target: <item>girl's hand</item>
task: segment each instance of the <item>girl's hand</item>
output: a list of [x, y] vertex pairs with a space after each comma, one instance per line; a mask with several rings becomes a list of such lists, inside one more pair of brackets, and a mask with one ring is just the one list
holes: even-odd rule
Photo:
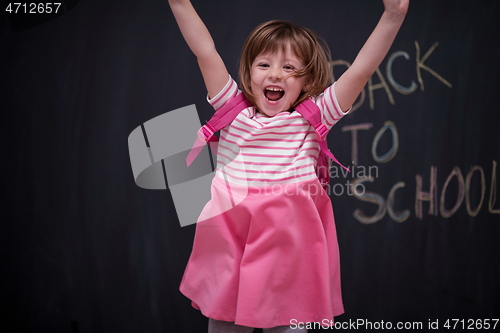
[[385, 11], [389, 14], [394, 15], [394, 17], [400, 18], [405, 16], [408, 10], [409, 4], [409, 0], [383, 0], [384, 5], [385, 7]]

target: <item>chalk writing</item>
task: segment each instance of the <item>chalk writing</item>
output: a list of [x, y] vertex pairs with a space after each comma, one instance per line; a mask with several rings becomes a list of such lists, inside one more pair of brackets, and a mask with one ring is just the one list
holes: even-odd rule
[[[459, 167], [454, 167], [452, 171], [446, 180], [443, 188], [441, 193], [440, 202], [440, 212], [443, 217], [448, 218], [452, 216], [458, 209], [462, 203], [464, 198], [464, 179], [461, 171]], [[457, 199], [455, 204], [451, 210], [446, 209], [445, 204], [445, 197], [447, 188], [453, 177], [457, 177], [459, 187], [457, 193]]]
[[424, 83], [421, 74], [421, 68], [427, 71], [439, 80], [444, 84], [450, 88], [452, 88], [452, 84], [446, 80], [441, 76], [433, 70], [424, 64], [427, 59], [432, 53], [439, 44], [438, 42], [434, 43], [432, 47], [428, 50], [422, 58], [420, 58], [420, 49], [419, 42], [415, 41], [416, 52], [417, 72], [417, 77], [420, 84], [421, 90], [424, 91]]
[[496, 201], [497, 188], [496, 185], [496, 173], [497, 163], [494, 159], [493, 161], [493, 165], [491, 181], [490, 194], [488, 209], [490, 213], [496, 214], [500, 214], [500, 209], [493, 209], [494, 206]]
[[[466, 209], [469, 216], [473, 217], [478, 214], [482, 206], [484, 200], [486, 189], [486, 184], [484, 171], [482, 167], [478, 166], [472, 166], [465, 179], [459, 167], [455, 166], [447, 177], [440, 194], [440, 199], [438, 203], [437, 166], [431, 166], [430, 171], [430, 184], [428, 193], [423, 191], [423, 176], [416, 174], [415, 211], [415, 215], [419, 220], [423, 220], [423, 210], [422, 206], [423, 202], [428, 201], [429, 205], [428, 214], [432, 216], [438, 216], [439, 213], [443, 218], [449, 218], [455, 214], [459, 209], [465, 200]], [[368, 216], [360, 209], [356, 209], [353, 214], [356, 219], [363, 224], [371, 224], [380, 221], [387, 213], [394, 222], [405, 222], [411, 215], [411, 211], [407, 209], [397, 212], [395, 208], [396, 190], [406, 188], [405, 182], [398, 182], [392, 186], [386, 200], [378, 193], [366, 191], [362, 193], [353, 190], [355, 187], [367, 182], [374, 182], [375, 178], [371, 176], [368, 177], [358, 178], [351, 183], [351, 191], [354, 197], [362, 201], [372, 203], [378, 205], [376, 213], [372, 216]], [[497, 188], [496, 170], [497, 166], [497, 162], [493, 159], [493, 163], [488, 211], [492, 214], [500, 214], [500, 209], [493, 209], [496, 202]], [[474, 173], [479, 173], [481, 194], [479, 203], [473, 210], [471, 207], [470, 199], [471, 181]], [[449, 194], [448, 187], [455, 177], [458, 185], [454, 206], [450, 208], [445, 207], [446, 198]]]
[[410, 87], [405, 87], [396, 82], [392, 73], [393, 63], [395, 59], [399, 57], [403, 57], [407, 60], [411, 59], [410, 58], [409, 54], [406, 52], [402, 51], [398, 51], [396, 52], [395, 52], [389, 57], [386, 69], [386, 75], [389, 81], [395, 90], [402, 94], [407, 95], [413, 93], [417, 88], [417, 84], [412, 80]]
[[[415, 40], [415, 53], [416, 73], [418, 84], [412, 80], [410, 86], [406, 87], [396, 81], [393, 74], [394, 63], [397, 58], [402, 57], [407, 60], [411, 59], [409, 53], [400, 50], [393, 53], [389, 56], [386, 66], [386, 71], [387, 81], [379, 67], [369, 79], [367, 84], [369, 104], [371, 110], [375, 109], [374, 91], [380, 89], [384, 90], [390, 103], [395, 106], [394, 96], [391, 91], [390, 86], [396, 91], [404, 95], [409, 95], [416, 91], [419, 85], [422, 91], [426, 90], [422, 76], [422, 70], [425, 70], [449, 88], [454, 86], [434, 70], [424, 63], [439, 45], [436, 41], [427, 52], [421, 58], [420, 44]], [[363, 89], [358, 100], [353, 106], [351, 112], [353, 112], [363, 105], [366, 98], [366, 91]], [[347, 61], [341, 59], [330, 62], [332, 73], [335, 66], [344, 66], [348, 68], [352, 65]], [[375, 84], [373, 82], [373, 76], [376, 76], [379, 82]]]
[[[391, 160], [396, 154], [399, 146], [399, 142], [397, 130], [395, 124], [391, 121], [386, 121], [381, 129], [377, 133], [372, 143], [372, 147], [371, 151], [374, 160], [379, 163], [385, 163]], [[378, 156], [377, 151], [377, 147], [380, 140], [382, 136], [386, 130], [390, 130], [392, 137], [392, 145], [389, 151], [382, 156]]]
[[394, 98], [390, 89], [379, 68], [378, 67], [375, 73], [378, 77], [380, 83], [376, 84], [373, 84], [371, 76], [368, 82], [368, 89], [369, 97], [370, 109], [374, 110], [374, 100], [373, 91], [379, 89], [384, 89], [388, 97], [390, 103], [393, 105], [395, 104]]
[[359, 193], [355, 191], [356, 187], [366, 182], [373, 182], [375, 178], [371, 177], [367, 177], [365, 178], [359, 178], [355, 180], [351, 183], [351, 190], [355, 197], [362, 201], [373, 203], [378, 205], [378, 209], [376, 213], [371, 217], [364, 214], [364, 212], [360, 209], [356, 209], [353, 214], [356, 219], [363, 224], [371, 224], [379, 221], [385, 216], [386, 212], [386, 206], [384, 198], [377, 193], [365, 191], [364, 193]]
[[[467, 175], [465, 185], [465, 197], [466, 207], [467, 211], [470, 216], [476, 216], [481, 208], [484, 200], [486, 187], [484, 171], [482, 167], [476, 165], [476, 166], [472, 167]], [[481, 183], [481, 195], [479, 203], [475, 209], [471, 209], [470, 196], [470, 188], [472, 176], [473, 176], [475, 171], [479, 171]]]
[[387, 206], [387, 211], [389, 215], [394, 221], [399, 222], [404, 222], [410, 215], [410, 211], [407, 209], [401, 212], [396, 212], [394, 209], [395, 198], [395, 194], [396, 190], [400, 188], [404, 188], [406, 186], [405, 182], [397, 182], [391, 189], [388, 196], [386, 204]]
[[417, 216], [421, 221], [423, 217], [422, 202], [425, 201], [429, 201], [430, 203], [428, 214], [431, 215], [437, 216], [438, 212], [437, 209], [438, 205], [437, 200], [437, 166], [431, 166], [430, 177], [430, 188], [429, 192], [423, 192], [422, 187], [423, 179], [421, 175], [417, 174], [416, 177], [416, 185], [415, 206], [415, 210]]
[[372, 123], [362, 123], [364, 124], [360, 124], [348, 126], [343, 126], [341, 129], [342, 132], [350, 131], [353, 133], [352, 134], [351, 156], [353, 165], [356, 166], [358, 165], [358, 146], [357, 131], [360, 130], [365, 130], [369, 129], [374, 126], [373, 125]]
[[[428, 215], [449, 218], [457, 212], [465, 201], [467, 214], [472, 217], [476, 216], [480, 211], [485, 200], [486, 192], [486, 179], [484, 169], [480, 166], [476, 165], [471, 167], [465, 178], [460, 168], [455, 166], [447, 177], [438, 197], [438, 166], [431, 166], [428, 191], [424, 190], [424, 180], [421, 174], [415, 174], [415, 203], [414, 208], [416, 218], [420, 220], [424, 218], [423, 206], [424, 202], [429, 202]], [[416, 80], [411, 80], [408, 86], [396, 81], [394, 70], [400, 63], [397, 59], [411, 60], [410, 53], [400, 50], [392, 53], [388, 58], [385, 70], [385, 77], [379, 67], [367, 83], [369, 106], [372, 111], [375, 107], [374, 91], [382, 89], [385, 93], [389, 102], [395, 106], [395, 101], [391, 89], [403, 95], [409, 95], [413, 93], [420, 87], [420, 91], [426, 91], [422, 71], [427, 72], [448, 88], [454, 87], [451, 83], [426, 64], [429, 59], [440, 43], [436, 42], [421, 56], [421, 48], [419, 42], [415, 40], [415, 60]], [[386, 199], [378, 193], [365, 191], [361, 193], [354, 190], [350, 191], [356, 199], [377, 205], [377, 211], [372, 216], [368, 216], [360, 209], [356, 209], [352, 215], [360, 222], [364, 224], [372, 224], [382, 219], [387, 213], [394, 222], [404, 222], [412, 215], [409, 209], [397, 211], [395, 206], [398, 190], [403, 191], [406, 187], [405, 181], [399, 181], [393, 185], [388, 194]], [[377, 131], [371, 143], [371, 152], [373, 160], [378, 163], [386, 163], [392, 160], [397, 154], [400, 143], [396, 124], [391, 121], [386, 121], [383, 127]], [[367, 131], [373, 127], [373, 123], [363, 123], [341, 127], [341, 132], [351, 132], [351, 156], [353, 167], [358, 167], [359, 131]], [[496, 176], [497, 162], [493, 160], [488, 206], [488, 212], [492, 214], [500, 214], [500, 208], [495, 208], [497, 189], [497, 180]], [[349, 185], [354, 188], [368, 182], [373, 183], [375, 179], [371, 173], [366, 176], [366, 172], [350, 174], [356, 179]], [[379, 155], [378, 148], [381, 138], [388, 130], [391, 134], [392, 144], [388, 151]], [[351, 112], [359, 108], [365, 102], [367, 92], [363, 89], [358, 100], [353, 107]], [[446, 200], [452, 193], [448, 189], [453, 180], [457, 182], [456, 199]], [[348, 68], [352, 65], [344, 60], [336, 60], [331, 62], [332, 70], [337, 66], [344, 66]], [[474, 186], [479, 186], [478, 190], [471, 192], [473, 182], [478, 176], [480, 181], [474, 182]], [[471, 200], [472, 193], [479, 193], [477, 200]], [[332, 178], [339, 176], [337, 168]], [[452, 203], [453, 207], [446, 207]]]

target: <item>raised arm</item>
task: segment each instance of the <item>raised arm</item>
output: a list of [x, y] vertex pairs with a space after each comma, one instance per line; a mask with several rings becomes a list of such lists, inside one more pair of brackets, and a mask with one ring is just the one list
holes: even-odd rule
[[183, 36], [188, 45], [197, 58], [198, 64], [202, 74], [209, 96], [213, 97], [223, 89], [228, 80], [228, 72], [224, 63], [217, 51], [213, 40], [208, 30], [197, 13], [189, 0], [169, 0], [169, 4]]
[[372, 33], [360, 51], [349, 69], [344, 72], [335, 85], [335, 92], [341, 108], [345, 111], [353, 104], [361, 91], [371, 76], [376, 70], [388, 52], [406, 15], [409, 4], [409, 0], [383, 0], [385, 8], [383, 15]]

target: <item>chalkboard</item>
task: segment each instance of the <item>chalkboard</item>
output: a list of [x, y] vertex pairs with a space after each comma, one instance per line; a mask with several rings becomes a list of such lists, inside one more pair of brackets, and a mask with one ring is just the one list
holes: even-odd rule
[[[170, 188], [151, 190], [136, 186], [127, 143], [130, 134], [157, 116], [194, 104], [202, 123], [214, 112], [207, 102], [202, 77], [165, 1], [73, 1], [64, 14], [36, 25], [16, 26], [5, 11], [0, 16], [3, 35], [0, 39], [1, 167], [0, 305], [3, 325], [16, 332], [205, 332], [207, 321], [177, 289], [190, 253], [195, 225], [180, 226]], [[332, 166], [330, 193], [334, 208], [340, 247], [345, 314], [334, 319], [340, 325], [359, 323], [363, 332], [400, 326], [417, 330], [478, 328], [491, 330], [500, 313], [500, 215], [499, 181], [500, 141], [497, 102], [500, 49], [500, 2], [493, 0], [412, 0], [406, 20], [388, 55], [361, 94], [352, 111], [333, 128], [327, 139], [337, 158], [353, 172]], [[245, 37], [257, 24], [272, 19], [285, 19], [314, 30], [324, 38], [332, 50], [334, 75], [337, 79], [351, 63], [383, 12], [382, 1], [339, 0], [289, 1], [265, 1], [193, 0], [232, 76], [237, 77], [237, 60]]]

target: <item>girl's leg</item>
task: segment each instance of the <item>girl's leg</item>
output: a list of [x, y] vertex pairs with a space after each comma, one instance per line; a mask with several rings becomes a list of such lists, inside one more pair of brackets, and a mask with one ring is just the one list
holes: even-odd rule
[[252, 333], [254, 329], [255, 328], [243, 326], [237, 325], [232, 322], [229, 322], [216, 320], [209, 318], [208, 329], [208, 333]]
[[307, 329], [306, 328], [300, 329], [293, 329], [289, 326], [276, 326], [278, 327], [267, 328], [263, 329], [263, 332], [266, 333], [307, 333]]

